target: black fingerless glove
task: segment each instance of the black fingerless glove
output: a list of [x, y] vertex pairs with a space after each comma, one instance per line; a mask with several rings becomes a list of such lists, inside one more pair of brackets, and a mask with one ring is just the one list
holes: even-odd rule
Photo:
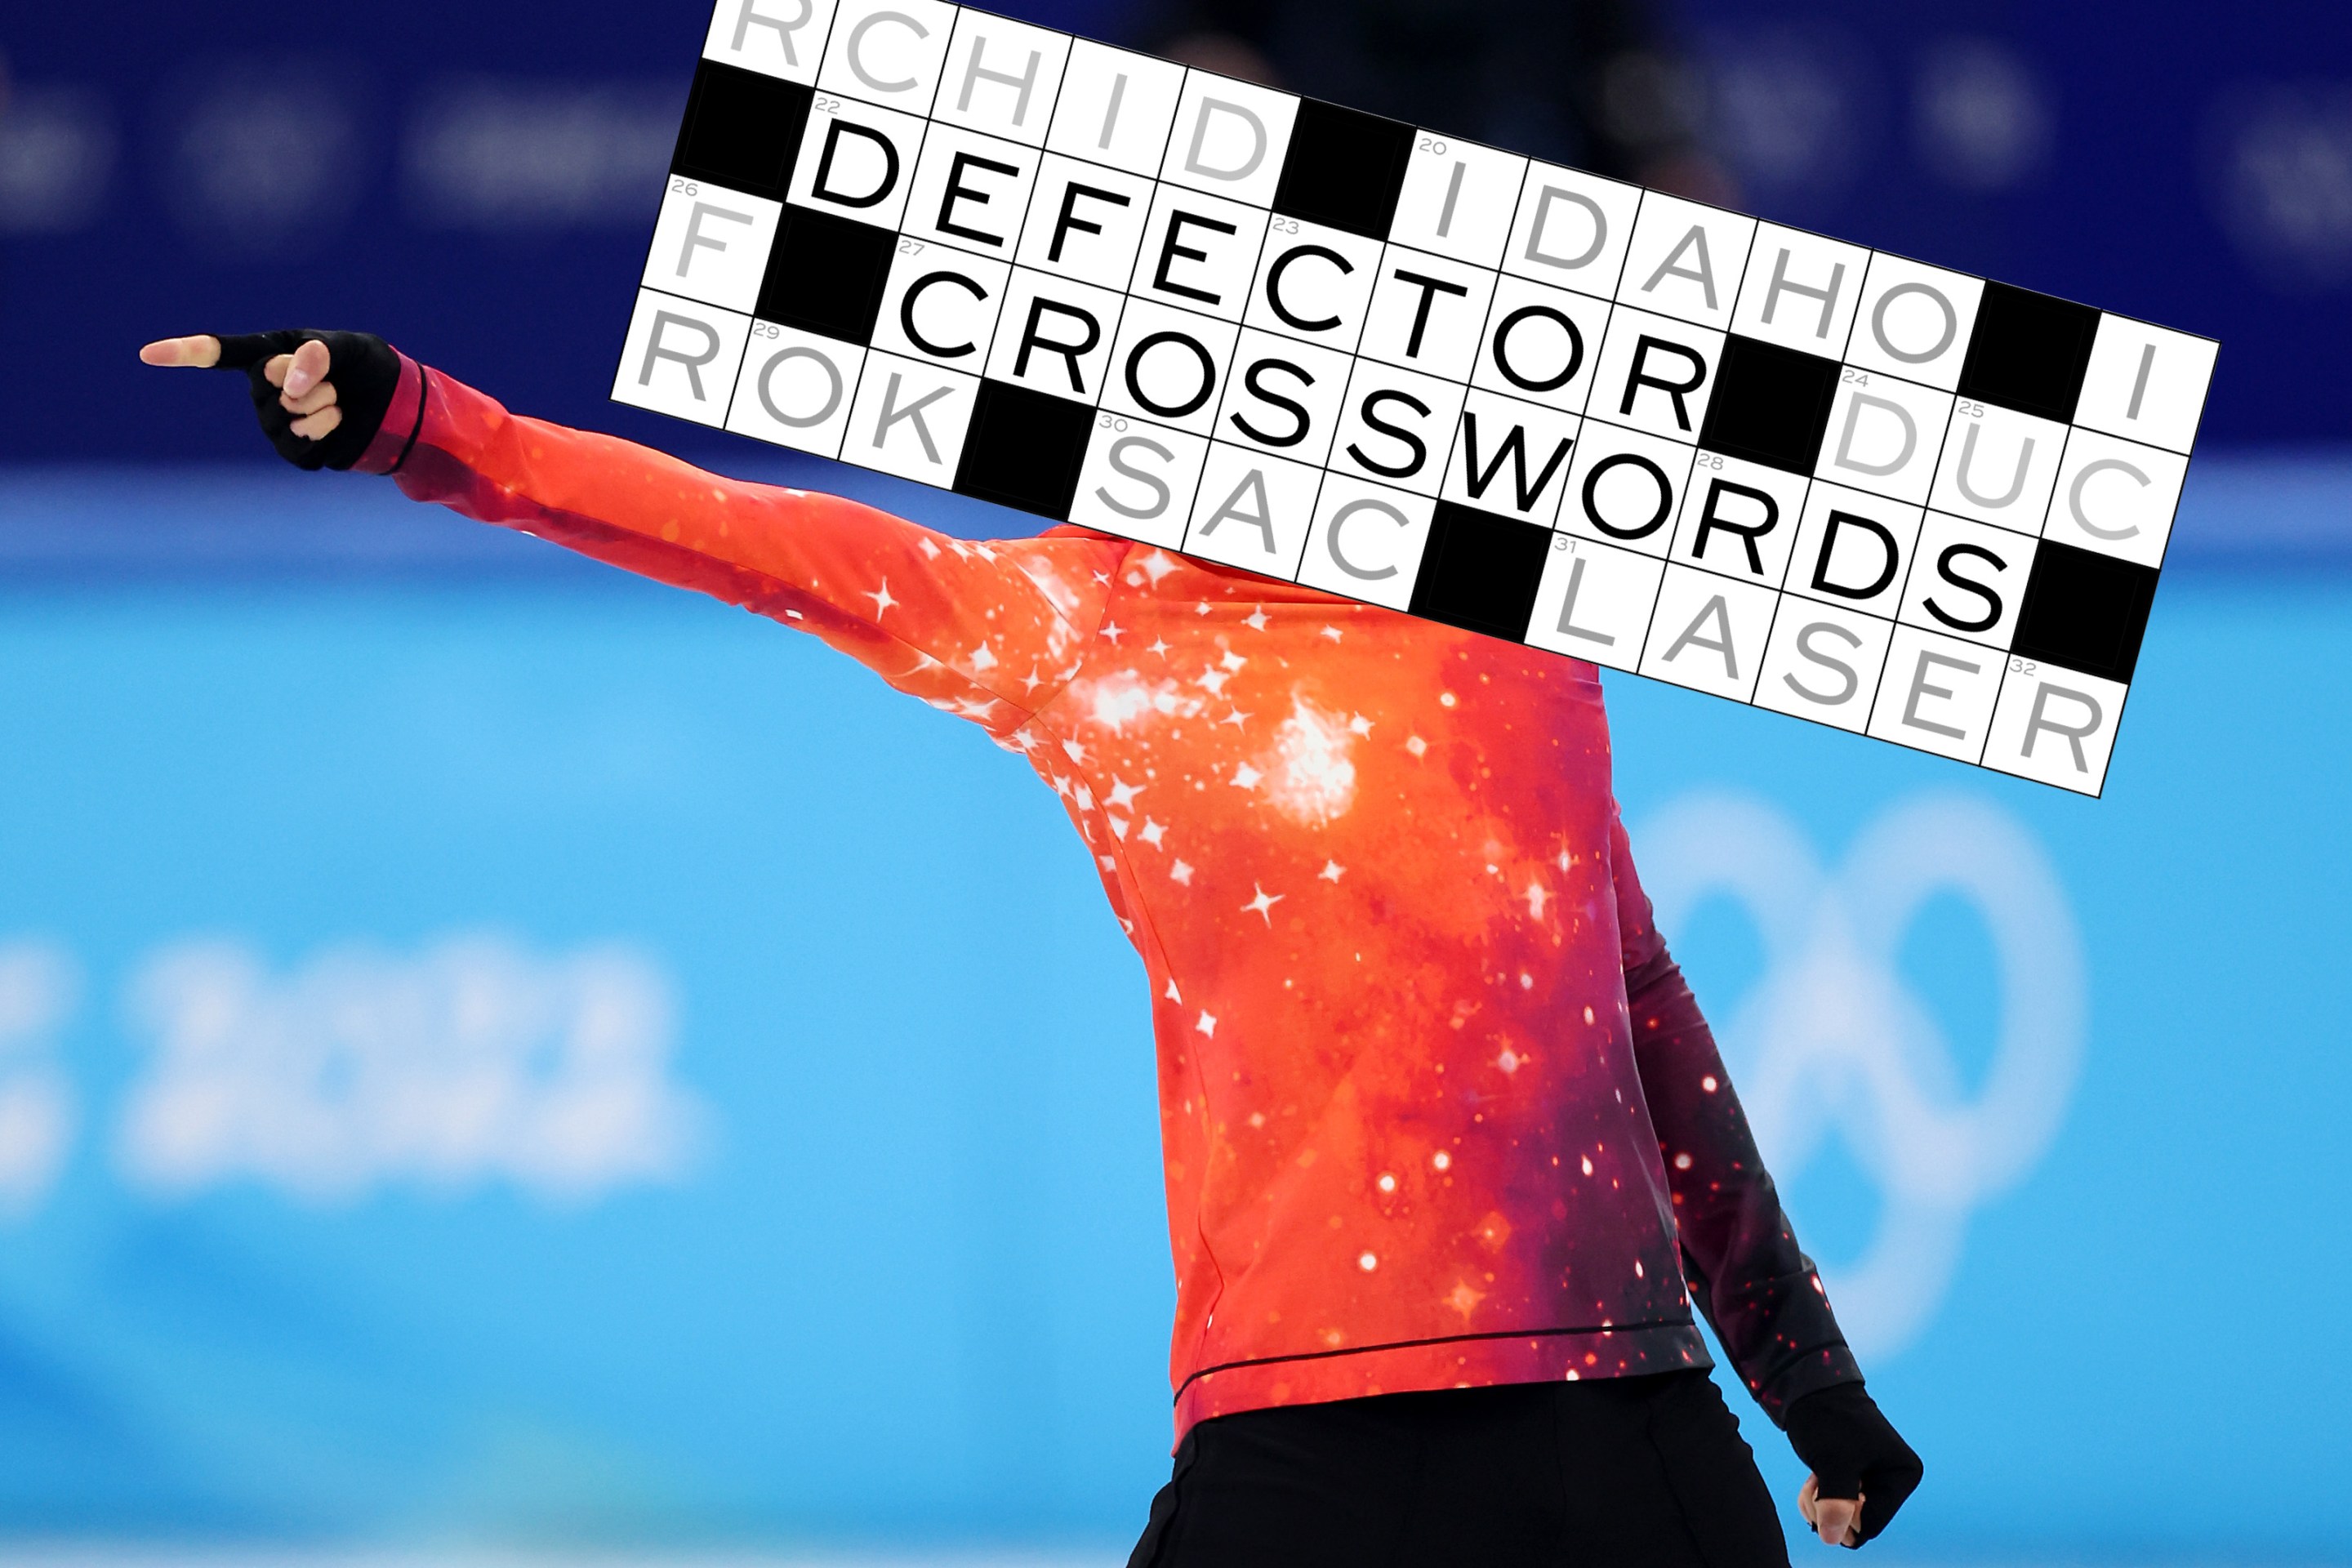
[[[278, 454], [302, 469], [349, 469], [364, 454], [375, 437], [399, 385], [401, 357], [381, 337], [355, 332], [293, 330], [222, 337], [217, 368], [246, 373], [260, 425]], [[280, 403], [281, 389], [270, 384], [264, 372], [268, 361], [279, 354], [290, 354], [311, 339], [325, 342], [331, 359], [326, 380], [334, 385], [342, 419], [335, 429], [321, 439], [310, 440], [292, 432], [295, 418]]]
[[1860, 1382], [1847, 1382], [1820, 1389], [1791, 1403], [1785, 1412], [1785, 1432], [1796, 1455], [1814, 1474], [1820, 1499], [1863, 1499], [1863, 1506], [1855, 1529], [1864, 1542], [1877, 1535], [1917, 1487], [1925, 1471], [1921, 1459], [1891, 1426]]

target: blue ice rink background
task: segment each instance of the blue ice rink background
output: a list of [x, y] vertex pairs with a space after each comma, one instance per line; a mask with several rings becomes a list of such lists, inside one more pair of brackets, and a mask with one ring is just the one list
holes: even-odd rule
[[[160, 333], [303, 321], [374, 330], [529, 410], [694, 450], [705, 435], [604, 402], [705, 0], [417, 0], [394, 10], [267, 0], [94, 0], [0, 10], [0, 1558], [38, 1541], [646, 1549], [1063, 1545], [1116, 1563], [1166, 1466], [1168, 1272], [1140, 973], [1057, 806], [1018, 760], [782, 628], [398, 501], [388, 489], [265, 468], [243, 400], [215, 378], [142, 374], [129, 348]], [[2222, 338], [2213, 401], [2106, 793], [2093, 803], [1624, 677], [1610, 677], [1623, 800], [1653, 888], [1681, 890], [1669, 931], [1765, 1127], [1797, 1219], [1930, 1478], [1883, 1552], [1911, 1561], [2352, 1563], [2352, 10], [2336, 0], [2110, 0], [1911, 7], [1868, 0], [1690, 0], [1682, 6], [1713, 141], [1751, 211]], [[1028, 526], [979, 507], [738, 446], [705, 455], [733, 469], [852, 489], [967, 534]], [[1852, 918], [1907, 855], [1977, 874], [1877, 924]], [[1117, 0], [1021, 0], [1005, 10], [1116, 38]], [[1798, 1478], [1776, 1434], [1748, 1423], [1782, 1498]]]
[[[1166, 1460], [1167, 1267], [1141, 974], [1051, 795], [1016, 758], [782, 627], [401, 501], [380, 482], [163, 473], [131, 479], [50, 474], [0, 482], [0, 1107], [40, 1084], [60, 1092], [68, 1131], [47, 1161], [0, 1110], [0, 1527], [28, 1534], [554, 1543], [1107, 1542], [1132, 1531]], [[2089, 802], [1629, 678], [1611, 678], [1624, 803], [1655, 883], [1672, 836], [1710, 819], [1788, 837], [1834, 886], [1873, 831], [1936, 802], [2047, 869], [2081, 954], [2080, 1077], [2057, 1076], [2055, 1131], [2002, 1190], [1964, 1204], [1949, 1282], [1924, 1281], [1872, 1380], [1931, 1468], [1902, 1531], [1910, 1555], [2342, 1559], [2352, 1357], [2329, 1314], [2347, 1294], [2347, 833], [2352, 574], [2326, 541], [2352, 487], [2341, 465], [2217, 463], [2200, 468], [2104, 801]], [[1963, 1112], [2001, 1067], [2001, 941], [2053, 930], [2014, 893], [1927, 900], [1881, 971], [1940, 1030], [1948, 1069], [1916, 1055], [1896, 1067], [1929, 1102]], [[1745, 1078], [1777, 1044], [1738, 1019], [1757, 987], [1789, 982], [1781, 932], [1717, 896], [1669, 931]], [[554, 1106], [582, 1056], [558, 992], [599, 974], [609, 1105], [537, 1165], [479, 1129], [467, 1074], [505, 1083], [508, 1133]], [[1782, 1172], [1802, 1234], [1833, 1268], [1865, 1259], [1889, 1193], [1869, 1153], [1832, 1136]], [[166, 1087], [247, 1100], [267, 1074], [298, 1086], [276, 1122], [327, 1107], [336, 1136], [309, 1148], [173, 1142]], [[451, 1015], [419, 1003], [453, 941], [489, 952]], [[1831, 1065], [1820, 1093], [1873, 1115], [1860, 1076]], [[1799, 1474], [1759, 1418], [1749, 1427], [1784, 1494]], [[948, 500], [934, 520], [980, 532], [1003, 516]], [[2066, 1011], [2046, 974], [2022, 1005]]]

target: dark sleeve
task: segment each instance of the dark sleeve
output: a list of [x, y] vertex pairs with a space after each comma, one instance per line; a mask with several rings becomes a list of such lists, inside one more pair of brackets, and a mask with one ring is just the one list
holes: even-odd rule
[[1743, 1382], [1767, 1415], [1780, 1425], [1790, 1403], [1817, 1389], [1861, 1378], [1811, 1259], [1802, 1253], [1760, 1156], [1707, 1023], [1659, 933], [1635, 873], [1623, 827], [1612, 827], [1612, 864], [1636, 1065], [1669, 1181], [1686, 1283]]

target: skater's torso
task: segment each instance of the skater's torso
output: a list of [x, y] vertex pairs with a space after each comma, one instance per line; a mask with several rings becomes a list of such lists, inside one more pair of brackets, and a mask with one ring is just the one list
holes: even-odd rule
[[[1018, 749], [1065, 802], [1150, 976], [1157, 1046], [1169, 1218], [1179, 1290], [1171, 1359], [1179, 1428], [1227, 1411], [1416, 1389], [1651, 1372], [1707, 1363], [1677, 1260], [1677, 1201], [1705, 1204], [1714, 1246], [1737, 1241], [1742, 1344], [1785, 1363], [1814, 1336], [1793, 1290], [1819, 1290], [1793, 1249], [1702, 1023], [1642, 1019], [1654, 1081], [1637, 1071], [1624, 973], [1664, 961], [1616, 816], [1601, 693], [1591, 665], [1076, 529], [987, 543], [955, 540], [839, 498], [731, 481], [613, 439], [515, 416], [472, 389], [409, 361], [368, 468], [397, 467], [403, 489], [810, 631], [911, 694]], [[1663, 1154], [1652, 1113], [1671, 1102], [1680, 1130]]]
[[1006, 736], [1064, 801], [1148, 970], [1154, 996], [1166, 1183], [1179, 1288], [1173, 1362], [1182, 1424], [1229, 1409], [1401, 1389], [1702, 1364], [1676, 1257], [1671, 1203], [1633, 1060], [1622, 973], [1649, 931], [1621, 931], [1618, 890], [1632, 884], [1615, 820], [1606, 721], [1591, 666], [1139, 546], [1106, 542], [1107, 584], [1057, 585], [1108, 595], [1076, 673], [1028, 723]]

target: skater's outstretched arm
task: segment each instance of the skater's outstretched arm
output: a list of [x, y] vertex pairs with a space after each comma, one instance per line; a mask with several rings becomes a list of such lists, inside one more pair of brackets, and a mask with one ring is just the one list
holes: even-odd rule
[[1703, 1014], [1657, 931], [1621, 822], [1612, 822], [1611, 849], [1636, 1062], [1671, 1189], [1686, 1280], [1743, 1382], [1769, 1416], [1785, 1428], [1800, 1458], [1812, 1468], [1799, 1503], [1825, 1542], [1856, 1546], [1877, 1533], [1921, 1479], [1921, 1463], [1872, 1402], [1811, 1260], [1801, 1251]]
[[1076, 535], [970, 544], [842, 498], [725, 479], [628, 441], [512, 415], [490, 397], [362, 333], [286, 332], [163, 340], [141, 351], [148, 364], [246, 370], [266, 434], [297, 465], [391, 474], [407, 495], [555, 542], [642, 574], [698, 591], [814, 633], [875, 668], [895, 686], [1005, 735], [1023, 724], [1072, 677], [1100, 618], [1124, 542]]

